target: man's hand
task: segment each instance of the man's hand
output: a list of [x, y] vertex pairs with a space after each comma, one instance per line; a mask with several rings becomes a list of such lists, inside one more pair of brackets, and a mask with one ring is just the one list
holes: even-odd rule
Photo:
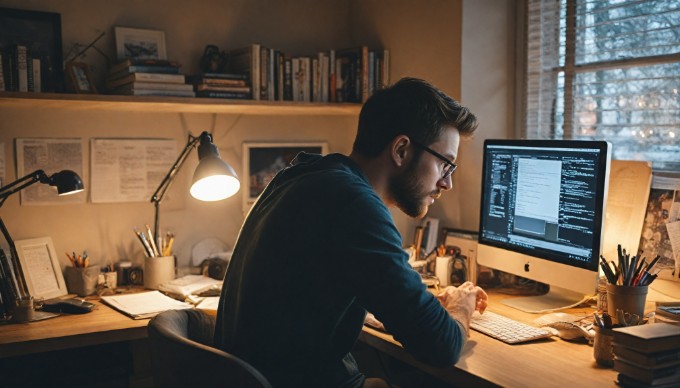
[[454, 319], [461, 323], [469, 337], [469, 326], [472, 313], [476, 310], [483, 314], [488, 304], [488, 295], [479, 287], [470, 282], [466, 282], [458, 287], [449, 286], [444, 289], [437, 297], [444, 307]]

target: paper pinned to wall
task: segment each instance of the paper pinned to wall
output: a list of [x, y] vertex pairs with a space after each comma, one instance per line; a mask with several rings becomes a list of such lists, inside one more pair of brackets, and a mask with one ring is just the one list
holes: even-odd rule
[[[71, 170], [77, 173], [84, 182], [83, 165], [83, 152], [80, 138], [17, 138], [16, 143], [17, 171], [17, 177], [20, 178], [37, 170], [41, 169], [49, 176], [63, 170]], [[22, 205], [39, 205], [69, 203], [85, 203], [86, 197], [84, 192], [63, 196], [57, 196], [54, 186], [35, 184], [20, 192]]]
[[678, 252], [680, 235], [678, 235], [678, 226], [680, 210], [680, 175], [670, 176], [655, 175], [653, 177], [647, 205], [646, 212], [639, 249], [643, 251], [643, 256], [650, 260], [659, 254], [660, 258], [654, 269], [660, 269], [658, 277], [662, 279], [671, 279], [680, 282], [680, 252]]
[[109, 139], [98, 138], [90, 140], [91, 152], [90, 164], [91, 172], [91, 202], [96, 203], [137, 202], [148, 202], [158, 186], [170, 169], [177, 157], [177, 148], [176, 141], [171, 139]]
[[652, 175], [651, 163], [642, 161], [611, 160], [608, 195], [606, 209], [602, 253], [608, 259], [617, 257], [617, 248], [619, 244], [629, 252], [637, 253], [650, 190]]

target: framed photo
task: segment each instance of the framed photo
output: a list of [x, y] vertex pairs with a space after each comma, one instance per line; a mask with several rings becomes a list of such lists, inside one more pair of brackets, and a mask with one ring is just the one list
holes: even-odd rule
[[62, 92], [64, 87], [63, 81], [64, 76], [62, 69], [63, 56], [62, 51], [61, 20], [60, 14], [56, 13], [22, 10], [7, 8], [0, 8], [0, 48], [2, 52], [4, 62], [16, 51], [18, 46], [26, 47], [26, 59], [31, 58], [31, 68], [33, 72], [33, 81], [34, 91], [51, 92]]
[[121, 61], [127, 58], [142, 59], [159, 59], [166, 60], [167, 58], [165, 39], [165, 31], [120, 27], [114, 27], [115, 33], [116, 48], [117, 54], [117, 59]]
[[49, 299], [59, 297], [67, 294], [67, 288], [65, 282], [53, 243], [50, 237], [39, 238], [15, 241], [15, 244], [21, 268], [30, 296], [37, 298]]
[[327, 142], [295, 142], [293, 143], [243, 143], [243, 178], [245, 182], [243, 192], [243, 210], [247, 211], [268, 184], [279, 171], [288, 166], [298, 153], [303, 151], [308, 153], [325, 154], [329, 151]]
[[90, 70], [87, 64], [79, 62], [68, 62], [66, 65], [66, 71], [70, 90], [80, 94], [96, 94], [97, 92]]
[[476, 283], [477, 281], [479, 270], [476, 257], [477, 256], [478, 232], [451, 228], [442, 228], [442, 239], [441, 243], [447, 247], [456, 247], [461, 251], [453, 256], [454, 264], [453, 268], [454, 272], [459, 271], [459, 276], [461, 281], [467, 280]]

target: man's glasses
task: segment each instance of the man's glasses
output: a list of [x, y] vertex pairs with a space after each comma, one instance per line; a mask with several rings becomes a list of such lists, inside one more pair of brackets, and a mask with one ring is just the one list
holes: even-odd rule
[[439, 159], [443, 162], [442, 167], [442, 179], [446, 179], [450, 177], [457, 167], [457, 165], [442, 155], [428, 147], [413, 141], [412, 142], [413, 145], [431, 154]]

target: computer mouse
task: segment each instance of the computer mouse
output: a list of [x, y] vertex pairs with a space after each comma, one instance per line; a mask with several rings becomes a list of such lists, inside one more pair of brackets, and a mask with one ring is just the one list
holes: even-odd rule
[[91, 312], [95, 305], [94, 304], [81, 299], [75, 298], [60, 300], [48, 301], [44, 301], [42, 310], [50, 312], [57, 312], [73, 314], [81, 314]]

